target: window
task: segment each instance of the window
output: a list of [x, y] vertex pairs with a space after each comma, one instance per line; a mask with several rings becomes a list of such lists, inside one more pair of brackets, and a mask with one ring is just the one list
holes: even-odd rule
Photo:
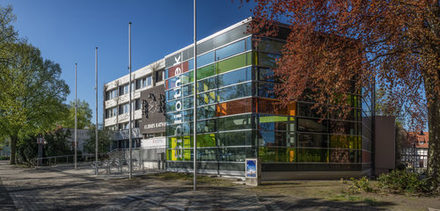
[[216, 105], [216, 115], [219, 116], [223, 116], [235, 114], [252, 112], [252, 98], [245, 98], [247, 99], [243, 99], [232, 101], [221, 103]]
[[145, 77], [144, 77], [136, 80], [136, 84], [135, 88], [137, 89], [141, 89], [145, 87], [153, 85], [152, 84], [152, 76], [150, 75]]
[[137, 119], [139, 120], [135, 120], [134, 123], [134, 128], [139, 128], [140, 126], [140, 124], [141, 120]]
[[323, 120], [324, 121], [319, 121], [319, 119], [308, 119], [298, 118], [298, 131], [313, 132], [328, 132], [327, 121]]
[[240, 40], [242, 41], [237, 42], [222, 48], [216, 50], [216, 60], [220, 60], [231, 56], [245, 51], [245, 40]]
[[133, 110], [137, 110], [141, 109], [141, 103], [140, 99], [136, 99], [135, 102], [135, 109]]
[[117, 107], [113, 107], [115, 108], [110, 108], [105, 110], [105, 118], [110, 118], [115, 116], [119, 113], [117, 113], [117, 110], [118, 112]]
[[216, 102], [216, 92], [214, 91], [210, 92], [208, 92], [203, 94], [199, 94], [198, 97], [198, 105], [202, 105], [211, 104]]
[[146, 79], [144, 78], [140, 78], [142, 79], [137, 79], [135, 83], [136, 85], [135, 86], [136, 90], [139, 89], [143, 88], [142, 84], [144, 83], [142, 81]]
[[213, 89], [217, 87], [216, 80], [215, 76], [210, 78], [206, 79], [202, 81], [199, 81], [198, 84], [198, 92], [202, 92], [207, 91]]
[[128, 122], [126, 123], [121, 123], [118, 125], [118, 129], [121, 130], [129, 129]]
[[218, 119], [218, 129], [219, 131], [228, 130], [250, 129], [252, 128], [252, 116], [250, 115], [242, 115], [240, 116], [235, 116], [222, 118]]
[[252, 75], [251, 68], [249, 67], [241, 69], [235, 71], [229, 72], [218, 76], [218, 86], [221, 87], [230, 85], [236, 83], [244, 82], [245, 81], [252, 80]]
[[156, 82], [159, 82], [163, 80], [164, 78], [164, 70], [159, 70], [155, 72], [155, 76]]
[[252, 95], [252, 86], [251, 88], [252, 83], [244, 83], [246, 84], [241, 84], [234, 86], [224, 88], [219, 90], [218, 95], [218, 97], [220, 102], [230, 100], [232, 99], [244, 97]]
[[249, 53], [243, 54], [229, 58], [225, 60], [221, 61], [217, 63], [216, 68], [218, 74], [230, 71], [231, 70], [246, 66], [252, 64], [252, 55], [249, 51]]
[[105, 100], [110, 100], [117, 97], [118, 95], [118, 89], [112, 89], [114, 90], [106, 91]]
[[197, 109], [197, 118], [200, 119], [206, 119], [210, 118], [215, 117], [216, 112], [215, 107], [216, 109], [215, 105], [210, 105], [212, 106], [205, 106]]
[[119, 114], [124, 114], [129, 112], [129, 105], [128, 103], [124, 103], [126, 104], [119, 105]]
[[146, 80], [145, 87], [151, 86], [152, 84], [152, 76], [150, 75], [146, 77]]
[[[211, 64], [213, 65], [209, 65], [201, 68], [198, 68], [197, 73], [197, 79], [200, 80], [207, 77], [215, 75], [215, 71], [214, 64]], [[192, 74], [194, 73], [189, 73]]]
[[127, 84], [119, 86], [119, 96], [121, 96], [128, 93], [129, 91], [129, 86], [130, 85]]
[[197, 68], [201, 67], [203, 66], [214, 62], [214, 51], [208, 53], [197, 57]]
[[217, 135], [218, 141], [218, 145], [221, 146], [234, 146], [252, 145], [252, 131], [242, 131], [238, 132], [234, 132], [220, 133]]

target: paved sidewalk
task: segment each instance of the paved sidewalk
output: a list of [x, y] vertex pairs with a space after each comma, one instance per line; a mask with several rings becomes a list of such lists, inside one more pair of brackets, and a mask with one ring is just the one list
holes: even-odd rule
[[328, 202], [315, 199], [299, 199], [268, 195], [258, 196], [249, 188], [241, 185], [234, 185], [228, 181], [215, 183], [201, 183], [198, 191], [192, 191], [192, 181], [184, 180], [161, 179], [156, 176], [148, 176], [136, 177], [131, 180], [120, 178], [111, 178], [104, 176], [94, 176], [91, 169], [71, 170], [41, 169], [23, 168], [7, 165], [7, 162], [0, 161], [0, 176], [2, 183], [0, 187], [0, 209], [21, 210], [290, 210], [299, 208], [303, 210], [369, 210], [373, 209], [362, 204], [338, 202]]

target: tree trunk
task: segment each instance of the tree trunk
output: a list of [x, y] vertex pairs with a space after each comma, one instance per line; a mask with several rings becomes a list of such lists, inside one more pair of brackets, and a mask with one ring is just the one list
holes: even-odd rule
[[434, 92], [434, 84], [430, 83], [432, 80], [425, 80], [425, 88], [427, 95], [431, 97], [428, 101], [428, 117], [429, 139], [428, 162], [428, 176], [434, 189], [440, 188], [440, 96]]
[[14, 135], [13, 134], [10, 138], [10, 164], [12, 165], [16, 164], [16, 147], [18, 139], [18, 136]]

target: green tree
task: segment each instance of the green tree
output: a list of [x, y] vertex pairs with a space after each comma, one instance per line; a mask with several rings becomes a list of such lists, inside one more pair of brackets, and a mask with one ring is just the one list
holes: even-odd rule
[[9, 51], [7, 52], [9, 60], [0, 64], [0, 131], [9, 136], [11, 141], [11, 164], [16, 164], [16, 148], [18, 140], [27, 137], [53, 130], [55, 127], [55, 123], [60, 121], [67, 111], [62, 102], [66, 99], [69, 89], [65, 82], [60, 79], [61, 69], [59, 65], [51, 61], [43, 59], [38, 49], [24, 42], [9, 44]]
[[59, 129], [55, 129], [57, 130], [45, 134], [44, 138], [46, 142], [46, 144], [44, 147], [44, 152], [45, 156], [51, 156], [68, 155], [73, 154], [73, 153], [69, 144], [68, 138], [72, 136], [70, 130]]
[[7, 52], [9, 48], [9, 44], [15, 42], [17, 34], [12, 25], [12, 23], [17, 18], [13, 15], [11, 6], [3, 7], [0, 6], [0, 63], [4, 63], [8, 61], [10, 59], [8, 56]]
[[[98, 129], [98, 152], [100, 153], [104, 153], [109, 152], [111, 144], [111, 135], [112, 135], [111, 131], [105, 128], [101, 130]], [[86, 142], [84, 147], [88, 153], [92, 153], [95, 152], [95, 144], [96, 136], [95, 127], [96, 126], [92, 125], [89, 130], [90, 137]]]
[[[89, 106], [89, 104], [85, 101], [78, 100], [77, 115], [77, 125], [78, 129], [83, 129], [86, 127], [90, 127], [91, 125], [92, 111]], [[71, 101], [68, 106], [68, 112], [67, 116], [63, 121], [62, 123], [61, 123], [64, 128], [75, 128], [75, 102]]]
[[410, 0], [394, 1], [372, 0], [367, 1], [359, 0], [338, 1], [334, 0], [292, 0], [288, 1], [272, 0], [254, 0], [256, 5], [253, 11], [254, 17], [249, 30], [258, 36], [273, 36], [278, 34], [278, 27], [275, 22], [286, 22], [289, 29], [281, 57], [277, 62], [277, 66], [274, 70], [276, 76], [283, 82], [275, 89], [281, 102], [286, 103], [297, 100], [309, 87], [319, 91], [314, 96], [315, 105], [334, 104], [328, 97], [348, 92], [353, 78], [358, 89], [374, 81], [377, 88], [385, 90], [385, 96], [391, 106], [397, 108], [390, 111], [403, 111], [415, 126], [423, 127], [428, 121], [429, 136], [428, 169], [427, 174], [433, 191], [440, 191], [440, 0], [426, 1]]

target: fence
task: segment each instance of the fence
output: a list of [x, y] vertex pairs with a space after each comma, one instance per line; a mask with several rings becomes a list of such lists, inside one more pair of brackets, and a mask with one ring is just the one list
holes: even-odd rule
[[[37, 167], [44, 166], [59, 166], [70, 167], [74, 167], [74, 159], [75, 155], [61, 155], [59, 156], [52, 156], [40, 158], [37, 158], [32, 161], [33, 165]], [[91, 163], [95, 161], [95, 154], [80, 154], [82, 155], [77, 155], [77, 166], [83, 167], [86, 166], [90, 166]], [[99, 160], [104, 160], [108, 158], [108, 154], [106, 153], [102, 153], [97, 155]]]
[[[98, 155], [99, 161], [97, 164], [95, 161], [95, 154], [86, 154], [78, 155], [77, 160], [77, 167], [82, 168], [88, 168], [95, 169], [95, 173], [117, 174], [126, 173], [129, 171], [129, 149], [115, 149], [109, 152]], [[165, 156], [166, 148], [157, 148], [145, 149], [139, 148], [132, 150], [132, 156], [133, 172], [140, 173], [148, 171], [161, 171], [165, 169]], [[48, 166], [55, 167], [74, 168], [74, 155], [62, 155], [60, 156], [55, 156], [39, 158], [35, 159], [33, 162], [36, 167]]]

